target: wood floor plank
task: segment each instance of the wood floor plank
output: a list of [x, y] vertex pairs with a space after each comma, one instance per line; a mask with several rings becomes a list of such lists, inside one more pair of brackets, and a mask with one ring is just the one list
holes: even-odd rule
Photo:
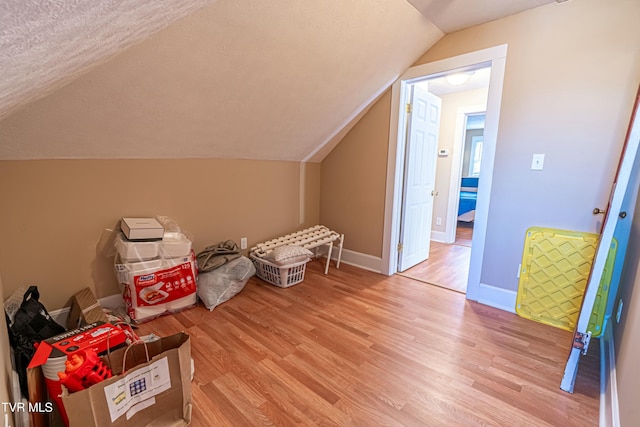
[[287, 360], [283, 360], [279, 362], [280, 368], [287, 372], [292, 377], [319, 396], [331, 404], [335, 404], [339, 399], [340, 397], [325, 387], [322, 382], [315, 379], [305, 373], [297, 366], [291, 363]]
[[273, 381], [281, 382], [286, 385], [290, 401], [313, 422], [314, 425], [349, 425], [350, 419], [341, 411], [336, 411], [334, 405], [313, 390], [307, 387], [308, 382], [300, 382], [297, 377], [291, 375], [278, 363], [270, 359], [265, 359], [261, 364], [264, 369], [266, 374], [271, 377]]
[[252, 360], [255, 363], [265, 358], [269, 353], [269, 349], [264, 347], [260, 342], [256, 342], [252, 337], [243, 331], [238, 329], [235, 325], [228, 322], [222, 323], [218, 322], [214, 325], [210, 324], [201, 324], [200, 327], [206, 332], [209, 337], [215, 341], [218, 346], [222, 346], [231, 357], [231, 362], [237, 362], [240, 358]]
[[225, 374], [229, 371], [230, 358], [227, 351], [213, 340], [198, 326], [194, 326], [186, 331], [191, 336], [191, 353], [195, 366], [194, 381], [199, 384], [206, 384]]
[[258, 316], [244, 314], [230, 306], [221, 308], [220, 313], [229, 324], [240, 330], [246, 336], [250, 337], [272, 353], [281, 357], [285, 356], [294, 350], [299, 341], [295, 339], [295, 335], [284, 333], [274, 325], [262, 322]]
[[274, 421], [270, 419], [266, 414], [261, 411], [261, 406], [268, 402], [266, 398], [252, 388], [248, 386], [232, 372], [230, 372], [212, 382], [220, 392], [224, 394], [229, 399], [242, 415], [248, 419], [251, 425], [273, 425]]
[[430, 390], [416, 392], [412, 400], [403, 409], [404, 412], [411, 413], [425, 425], [460, 426], [468, 426], [473, 425], [477, 426], [492, 425], [496, 420], [486, 418], [486, 413], [479, 413], [470, 407], [464, 407], [458, 404], [459, 400], [453, 399], [448, 395]]
[[[206, 395], [208, 404], [212, 406], [216, 406], [221, 414], [224, 416], [225, 422], [230, 422], [232, 426], [250, 425], [254, 425], [249, 418], [244, 415], [242, 409], [243, 405], [232, 395], [227, 395], [212, 382], [199, 387], [202, 392]], [[217, 425], [215, 422], [210, 425]]]
[[198, 307], [140, 324], [140, 335], [152, 332], [162, 336], [185, 330], [190, 335], [196, 371], [193, 386], [193, 426], [297, 425], [368, 426], [380, 425], [401, 426], [573, 426], [588, 427], [598, 425], [599, 397], [599, 367], [597, 351], [582, 360], [574, 394], [562, 392], [559, 386], [571, 339], [571, 333], [527, 320], [516, 315], [466, 300], [464, 295], [397, 275], [388, 277], [344, 265], [324, 275], [322, 262], [313, 261], [308, 264], [304, 282], [288, 288], [278, 288], [253, 277], [238, 295], [211, 311]]

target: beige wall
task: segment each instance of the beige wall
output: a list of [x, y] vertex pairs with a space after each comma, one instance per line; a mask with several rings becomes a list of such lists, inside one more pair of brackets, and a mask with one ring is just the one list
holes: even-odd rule
[[379, 257], [382, 253], [381, 231], [383, 227], [384, 212], [385, 180], [389, 126], [390, 91], [387, 91], [373, 106], [369, 111], [322, 162], [321, 185], [320, 218], [322, 223], [332, 229], [345, 234], [345, 248]]
[[[119, 292], [113, 273], [113, 259], [103, 255], [97, 246], [105, 229], [113, 228], [121, 217], [165, 215], [173, 219], [192, 237], [195, 251], [229, 238], [237, 242], [247, 236], [249, 245], [318, 223], [320, 164], [306, 164], [304, 177], [305, 189], [300, 192], [301, 170], [298, 162], [199, 159], [195, 160], [75, 160], [9, 161], [0, 162], [0, 233], [2, 240], [0, 247], [0, 270], [3, 276], [5, 297], [21, 285], [38, 284], [45, 307], [51, 310], [62, 308], [74, 291], [90, 285], [99, 298]], [[304, 225], [298, 222], [302, 211], [305, 217]], [[300, 207], [300, 197], [304, 197], [304, 211]]]
[[[435, 199], [434, 206], [432, 231], [445, 232], [447, 224], [448, 210], [449, 201], [448, 198], [451, 187], [451, 178], [454, 150], [462, 153], [461, 141], [455, 141], [456, 123], [459, 109], [465, 107], [480, 105], [486, 105], [488, 89], [487, 88], [455, 93], [442, 96], [442, 110], [440, 131], [438, 149], [449, 149], [449, 156], [443, 157], [438, 157], [437, 161], [436, 180], [436, 188], [438, 195]], [[442, 218], [442, 224], [439, 226], [435, 224], [438, 217]]]
[[[591, 213], [594, 207], [606, 204], [640, 71], [640, 57], [638, 49], [640, 3], [635, 0], [582, 0], [558, 4], [554, 3], [502, 19], [447, 35], [426, 52], [416, 65], [508, 43], [508, 49], [485, 248], [481, 277], [481, 283], [516, 292], [517, 275], [526, 229], [533, 225], [595, 232], [598, 223]], [[371, 255], [380, 257], [383, 235], [383, 219], [378, 215], [384, 203], [385, 162], [380, 158], [388, 149], [390, 102], [387, 96], [378, 102], [323, 163], [321, 221], [335, 221], [346, 235], [345, 247]], [[532, 153], [546, 153], [545, 171], [533, 176], [530, 167]], [[339, 180], [324, 172], [337, 169]], [[343, 209], [329, 214], [328, 207]]]

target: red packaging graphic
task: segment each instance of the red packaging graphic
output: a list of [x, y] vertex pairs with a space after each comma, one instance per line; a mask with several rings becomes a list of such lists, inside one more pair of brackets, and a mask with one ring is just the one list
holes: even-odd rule
[[195, 276], [191, 261], [170, 268], [152, 273], [134, 277], [135, 299], [138, 306], [151, 306], [163, 302], [165, 303], [179, 299], [194, 293], [196, 290]]
[[90, 324], [64, 333], [53, 337], [41, 342], [38, 346], [34, 355], [29, 365], [30, 368], [44, 364], [49, 357], [56, 357], [65, 356], [80, 350], [90, 349], [99, 354], [104, 354], [108, 349], [112, 350], [124, 344], [126, 339], [125, 333], [119, 328], [108, 323], [100, 322], [94, 322]]
[[119, 276], [124, 286], [123, 295], [129, 316], [136, 322], [145, 321], [167, 313], [178, 311], [196, 304], [196, 286], [197, 270], [195, 260], [195, 255], [192, 250], [190, 256], [178, 259], [170, 259], [159, 261], [159, 265], [138, 270], [132, 269], [125, 264], [120, 268], [124, 274]]

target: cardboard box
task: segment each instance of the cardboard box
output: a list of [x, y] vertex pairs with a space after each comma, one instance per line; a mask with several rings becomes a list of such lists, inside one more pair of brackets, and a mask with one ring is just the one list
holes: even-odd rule
[[109, 349], [114, 349], [126, 343], [126, 336], [123, 330], [114, 326], [110, 323], [98, 322], [92, 323], [60, 334], [41, 342], [37, 347], [34, 355], [27, 369], [45, 364], [49, 357], [72, 354], [76, 351], [90, 349], [94, 350], [99, 355], [104, 353]]
[[162, 240], [164, 233], [164, 227], [154, 218], [121, 218], [121, 229], [127, 239], [132, 240]]
[[70, 330], [95, 322], [101, 321], [106, 323], [108, 319], [90, 288], [87, 287], [72, 296], [70, 304], [70, 309], [66, 324], [66, 328]]

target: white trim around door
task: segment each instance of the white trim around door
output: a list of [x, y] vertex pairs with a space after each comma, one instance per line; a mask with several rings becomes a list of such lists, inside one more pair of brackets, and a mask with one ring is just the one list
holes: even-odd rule
[[400, 208], [402, 200], [402, 184], [404, 169], [404, 149], [406, 118], [404, 106], [407, 98], [407, 89], [410, 84], [428, 77], [439, 77], [454, 71], [466, 71], [491, 66], [491, 74], [489, 86], [482, 158], [483, 162], [479, 183], [469, 276], [467, 290], [467, 299], [478, 300], [480, 289], [480, 282], [490, 198], [493, 166], [501, 102], [507, 50], [506, 44], [413, 67], [407, 70], [392, 86], [392, 98], [385, 202], [382, 268], [384, 274], [391, 275], [397, 273], [397, 246], [399, 239]]

